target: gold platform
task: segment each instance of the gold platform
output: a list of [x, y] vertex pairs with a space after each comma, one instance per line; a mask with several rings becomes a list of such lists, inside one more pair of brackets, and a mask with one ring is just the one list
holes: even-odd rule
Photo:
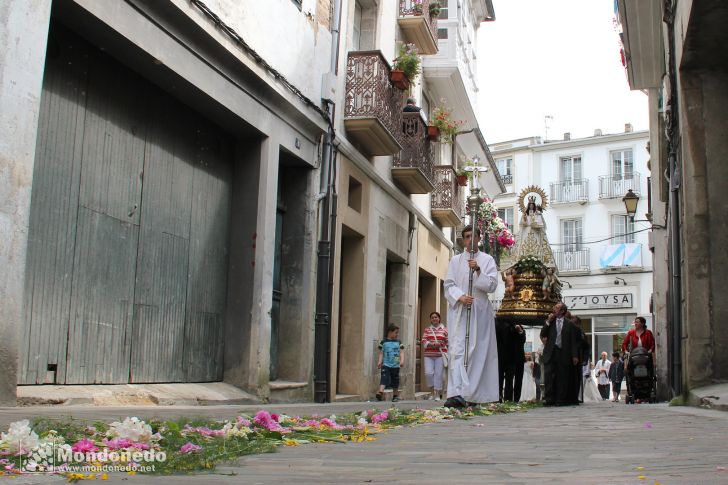
[[552, 310], [554, 305], [561, 300], [561, 292], [551, 295], [549, 299], [545, 297], [542, 289], [543, 277], [539, 274], [529, 271], [522, 273], [517, 273], [515, 277], [515, 290], [510, 294], [504, 295], [499, 309], [496, 313], [496, 319], [522, 325], [542, 325]]

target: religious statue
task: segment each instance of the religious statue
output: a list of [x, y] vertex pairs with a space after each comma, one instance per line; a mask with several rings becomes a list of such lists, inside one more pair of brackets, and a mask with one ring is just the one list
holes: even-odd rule
[[502, 272], [502, 278], [505, 284], [505, 297], [511, 297], [515, 289], [515, 276], [516, 272], [513, 268], [509, 268]]
[[[546, 196], [542, 189], [534, 186], [530, 186], [523, 190], [519, 199], [519, 203], [522, 214], [514, 255], [516, 261], [525, 256], [533, 256], [548, 266], [554, 264], [553, 253], [546, 237], [546, 226], [543, 215], [546, 204]], [[525, 206], [524, 201], [528, 202]]]
[[544, 277], [542, 285], [542, 291], [545, 299], [550, 300], [554, 297], [558, 297], [561, 293], [562, 285], [558, 277], [555, 272], [555, 268], [551, 266], [544, 268], [542, 274]]

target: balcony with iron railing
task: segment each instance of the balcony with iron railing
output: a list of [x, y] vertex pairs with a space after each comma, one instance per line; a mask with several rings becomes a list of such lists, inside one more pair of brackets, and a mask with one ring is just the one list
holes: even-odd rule
[[624, 175], [617, 175], [599, 176], [599, 199], [622, 198], [631, 189], [635, 195], [640, 195], [640, 174], [636, 172], [626, 174]]
[[402, 112], [401, 131], [397, 134], [403, 150], [394, 158], [391, 171], [393, 181], [405, 191], [410, 194], [424, 194], [429, 193], [435, 188], [435, 179], [433, 167], [433, 143], [427, 137], [427, 125], [420, 112]]
[[505, 185], [509, 185], [513, 183], [513, 175], [511, 174], [502, 174], [501, 172], [500, 176], [502, 180]]
[[462, 222], [462, 218], [464, 211], [464, 198], [455, 180], [455, 172], [452, 165], [434, 165], [435, 181], [435, 187], [431, 195], [431, 217], [444, 227], [458, 227]]
[[348, 54], [346, 81], [346, 95], [344, 123], [347, 133], [361, 151], [370, 156], [396, 155], [401, 149], [397, 133], [401, 128], [400, 124], [404, 97], [403, 92], [393, 86], [390, 80], [391, 68], [380, 51], [355, 51]]
[[399, 12], [398, 23], [407, 42], [414, 43], [420, 54], [429, 55], [438, 53], [437, 20], [437, 16], [430, 16], [430, 6], [431, 0], [423, 0], [419, 1], [409, 0], [399, 0]]
[[574, 180], [566, 180], [558, 182], [552, 182], [550, 185], [550, 198], [549, 202], [552, 204], [559, 204], [578, 203], [583, 204], [589, 201], [589, 179], [576, 179]]
[[578, 273], [584, 273], [588, 274], [590, 271], [590, 252], [588, 248], [574, 249], [567, 248], [553, 251], [556, 264], [560, 274], [565, 274], [569, 273], [573, 274]]

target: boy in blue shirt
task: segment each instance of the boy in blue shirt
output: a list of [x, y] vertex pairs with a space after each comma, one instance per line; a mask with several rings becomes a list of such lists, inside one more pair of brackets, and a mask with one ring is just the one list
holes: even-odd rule
[[401, 352], [404, 348], [403, 344], [398, 340], [399, 331], [399, 327], [391, 323], [387, 329], [387, 338], [381, 341], [378, 346], [379, 350], [377, 367], [381, 370], [381, 377], [379, 389], [375, 396], [378, 401], [383, 400], [383, 394], [385, 387], [391, 387], [393, 391], [393, 402], [399, 401], [399, 375], [400, 367], [404, 365], [404, 357]]

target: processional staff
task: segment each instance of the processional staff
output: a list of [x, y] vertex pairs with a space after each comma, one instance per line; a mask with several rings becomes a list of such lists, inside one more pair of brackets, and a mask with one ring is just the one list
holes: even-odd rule
[[[488, 171], [488, 168], [479, 166], [479, 159], [476, 155], [473, 159], [473, 165], [464, 168], [464, 171], [473, 172], [470, 178], [470, 194], [467, 199], [470, 216], [470, 222], [472, 226], [470, 252], [470, 259], [474, 258], [477, 251], [476, 240], [475, 235], [477, 230], [478, 216], [479, 208], [483, 201], [480, 195], [479, 178], [479, 174]], [[469, 356], [469, 351], [470, 329], [472, 313], [472, 304], [467, 306], [465, 337], [464, 366], [467, 372]], [[472, 295], [475, 268], [470, 268], [469, 274], [468, 295]]]

